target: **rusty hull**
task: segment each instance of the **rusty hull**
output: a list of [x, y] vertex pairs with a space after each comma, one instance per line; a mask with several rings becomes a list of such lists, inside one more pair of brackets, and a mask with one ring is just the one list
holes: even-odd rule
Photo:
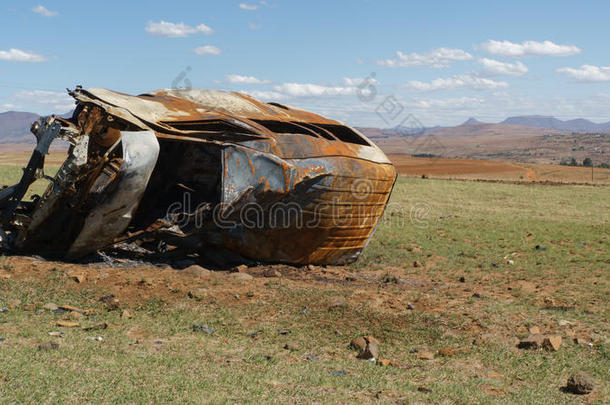
[[[52, 116], [41, 119], [32, 125], [38, 144], [20, 182], [0, 191], [0, 211], [2, 219], [2, 245], [5, 250], [75, 259], [122, 242], [132, 242], [161, 254], [177, 256], [195, 254], [230, 262], [249, 261], [300, 264], [340, 264], [355, 261], [370, 240], [387, 204], [396, 176], [394, 167], [380, 149], [359, 132], [340, 123], [306, 111], [275, 103], [263, 103], [245, 94], [198, 89], [164, 90], [133, 96], [102, 89], [77, 89], [68, 92], [76, 99], [76, 108], [72, 118], [68, 120]], [[54, 179], [44, 175], [44, 157], [51, 142], [59, 138], [70, 142], [68, 157]], [[36, 178], [48, 178], [51, 182], [44, 194], [29, 201], [21, 200]]]

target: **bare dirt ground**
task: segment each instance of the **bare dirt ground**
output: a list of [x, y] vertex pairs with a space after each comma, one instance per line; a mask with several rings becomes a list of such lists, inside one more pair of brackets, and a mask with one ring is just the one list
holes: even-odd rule
[[503, 162], [484, 160], [434, 158], [417, 158], [404, 154], [388, 154], [389, 158], [395, 165], [399, 173], [406, 176], [426, 176], [432, 178], [476, 180], [487, 180], [515, 182], [565, 183], [570, 184], [610, 184], [610, 169], [563, 166], [557, 165], [509, 162]]

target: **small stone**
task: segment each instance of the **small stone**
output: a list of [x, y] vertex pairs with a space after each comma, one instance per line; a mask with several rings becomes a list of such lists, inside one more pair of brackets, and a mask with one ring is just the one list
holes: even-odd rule
[[193, 299], [200, 300], [204, 299], [207, 295], [208, 290], [205, 288], [197, 288], [188, 292], [188, 296]]
[[287, 329], [281, 329], [276, 332], [281, 335], [286, 335], [291, 333], [291, 330]]
[[121, 318], [124, 319], [131, 319], [132, 317], [132, 315], [128, 310], [124, 309], [121, 314]]
[[316, 269], [316, 266], [312, 264], [310, 264], [307, 266], [308, 270], [313, 271], [317, 270]]
[[520, 341], [517, 346], [520, 349], [530, 349], [534, 350], [540, 348], [542, 345], [544, 339], [542, 335], [538, 334], [533, 334]]
[[440, 356], [447, 357], [453, 357], [455, 354], [455, 352], [453, 348], [451, 347], [444, 347], [440, 349], [439, 349], [438, 353]]
[[62, 305], [58, 307], [66, 311], [70, 311], [75, 312], [84, 313], [85, 311], [76, 307], [69, 305]]
[[68, 321], [62, 320], [60, 320], [56, 322], [56, 326], [62, 327], [66, 327], [71, 328], [80, 326], [81, 325], [77, 322]]
[[420, 392], [428, 393], [433, 391], [429, 388], [424, 386], [420, 386], [416, 389]]
[[282, 275], [283, 274], [279, 271], [275, 269], [268, 269], [263, 272], [263, 276], [266, 277], [270, 278], [273, 277], [281, 277]]
[[102, 323], [95, 324], [87, 327], [82, 328], [86, 331], [95, 330], [102, 330], [107, 328], [108, 326], [108, 324], [104, 322]]
[[415, 306], [413, 304], [409, 303], [407, 305], [407, 309], [410, 310], [415, 310]]
[[233, 268], [233, 272], [244, 272], [248, 270], [248, 266], [244, 264], [242, 264]]
[[562, 327], [573, 325], [573, 322], [572, 322], [565, 320], [559, 320], [558, 323], [559, 326]]
[[51, 336], [56, 337], [60, 337], [60, 338], [64, 336], [64, 333], [59, 331], [53, 331], [48, 333], [50, 337]]
[[315, 353], [311, 353], [302, 356], [303, 359], [309, 361], [318, 361], [321, 359], [314, 354]]
[[209, 335], [214, 334], [215, 330], [207, 325], [201, 324], [193, 324], [192, 326], [192, 330], [195, 332], [202, 332]]
[[466, 280], [464, 276], [463, 276], [459, 278], [459, 282], [464, 283], [466, 282]]
[[21, 305], [21, 301], [17, 299], [11, 299], [13, 300], [8, 300], [7, 304], [9, 309], [13, 309], [20, 306]]
[[59, 343], [54, 341], [49, 341], [51, 342], [46, 342], [41, 344], [38, 346], [38, 350], [42, 351], [46, 351], [55, 350], [59, 348]]
[[367, 337], [363, 337], [367, 342], [367, 344], [364, 350], [360, 351], [360, 352], [357, 357], [361, 359], [369, 360], [373, 360], [378, 358], [379, 356], [379, 349], [378, 344], [376, 339], [372, 340], [367, 339]]
[[418, 353], [418, 357], [419, 359], [428, 360], [432, 360], [435, 358], [434, 353], [433, 353], [429, 351], [419, 351]]
[[582, 395], [587, 394], [593, 391], [594, 387], [594, 381], [592, 377], [582, 372], [578, 372], [570, 376], [567, 381], [566, 389], [567, 391], [575, 394]]
[[119, 301], [113, 294], [109, 294], [111, 295], [106, 295], [101, 297], [99, 301], [104, 303], [109, 311], [116, 310], [118, 310], [120, 302]]
[[78, 272], [74, 272], [69, 274], [70, 279], [78, 283], [82, 283], [86, 281], [86, 275], [83, 273]]
[[541, 331], [539, 327], [537, 326], [531, 326], [528, 330], [530, 334], [535, 335], [537, 335], [541, 333]]
[[23, 310], [26, 311], [35, 311], [36, 309], [36, 305], [34, 304], [27, 304], [23, 306]]
[[343, 376], [347, 375], [347, 371], [345, 370], [339, 370], [335, 371], [331, 371], [331, 375], [338, 376]]
[[360, 352], [360, 351], [364, 351], [366, 348], [367, 343], [363, 336], [357, 338], [352, 340], [350, 343], [350, 347]]
[[299, 349], [299, 348], [297, 344], [293, 342], [289, 342], [285, 344], [284, 347], [285, 350], [294, 351], [298, 351]]
[[206, 277], [211, 275], [212, 273], [211, 271], [202, 267], [198, 265], [192, 265], [181, 271], [181, 273], [189, 275], [196, 277]]
[[562, 337], [560, 336], [548, 336], [544, 338], [543, 345], [544, 348], [550, 351], [558, 351], [561, 346], [562, 342]]
[[58, 308], [58, 306], [56, 304], [52, 303], [48, 303], [43, 306], [43, 309], [51, 311], [57, 310]]
[[514, 260], [510, 259], [508, 261], [507, 259], [507, 264], [512, 265], [514, 265]]
[[379, 366], [386, 367], [391, 365], [391, 361], [388, 359], [382, 359], [377, 362], [377, 363]]
[[416, 261], [413, 262], [413, 267], [417, 268], [422, 266], [421, 263], [422, 262]]
[[103, 337], [101, 336], [89, 336], [85, 338], [87, 339], [86, 340], [102, 342], [103, 341]]
[[241, 272], [233, 272], [235, 273], [230, 273], [229, 276], [230, 277], [235, 280], [240, 281], [249, 281], [253, 280], [254, 277], [247, 273]]

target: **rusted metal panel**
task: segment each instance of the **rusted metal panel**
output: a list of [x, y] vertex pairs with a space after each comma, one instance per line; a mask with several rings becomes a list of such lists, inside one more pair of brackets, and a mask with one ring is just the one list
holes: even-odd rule
[[[383, 152], [362, 134], [340, 123], [309, 112], [273, 103], [264, 103], [243, 94], [210, 90], [160, 90], [137, 97], [102, 89], [76, 89], [70, 93], [78, 102], [73, 118], [55, 124], [55, 133], [34, 131], [40, 139], [30, 175], [17, 185], [0, 192], [4, 248], [76, 258], [119, 241], [162, 241], [174, 252], [209, 254], [223, 252], [232, 259], [303, 264], [346, 263], [355, 260], [369, 241], [383, 213], [396, 178], [396, 171]], [[48, 141], [60, 136], [72, 143], [68, 158], [43, 196], [32, 203], [22, 202], [20, 194], [42, 164]], [[137, 170], [129, 164], [138, 161]]]

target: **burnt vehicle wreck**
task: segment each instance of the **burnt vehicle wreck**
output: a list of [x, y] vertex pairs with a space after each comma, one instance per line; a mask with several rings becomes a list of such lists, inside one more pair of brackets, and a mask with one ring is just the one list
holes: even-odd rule
[[[299, 264], [342, 264], [356, 260], [371, 238], [388, 202], [396, 177], [395, 168], [381, 150], [359, 132], [340, 123], [309, 112], [275, 103], [264, 103], [240, 93], [196, 89], [162, 90], [136, 96], [100, 89], [77, 89], [68, 92], [77, 102], [71, 119], [54, 116], [40, 118], [31, 126], [37, 145], [19, 183], [0, 190], [1, 242], [4, 251], [73, 260], [120, 243], [135, 243], [159, 254], [230, 257], [234, 260]], [[67, 157], [53, 178], [44, 174], [44, 161], [50, 145], [57, 138], [70, 143]], [[46, 191], [28, 201], [24, 198], [31, 184], [40, 177], [50, 181]]]

